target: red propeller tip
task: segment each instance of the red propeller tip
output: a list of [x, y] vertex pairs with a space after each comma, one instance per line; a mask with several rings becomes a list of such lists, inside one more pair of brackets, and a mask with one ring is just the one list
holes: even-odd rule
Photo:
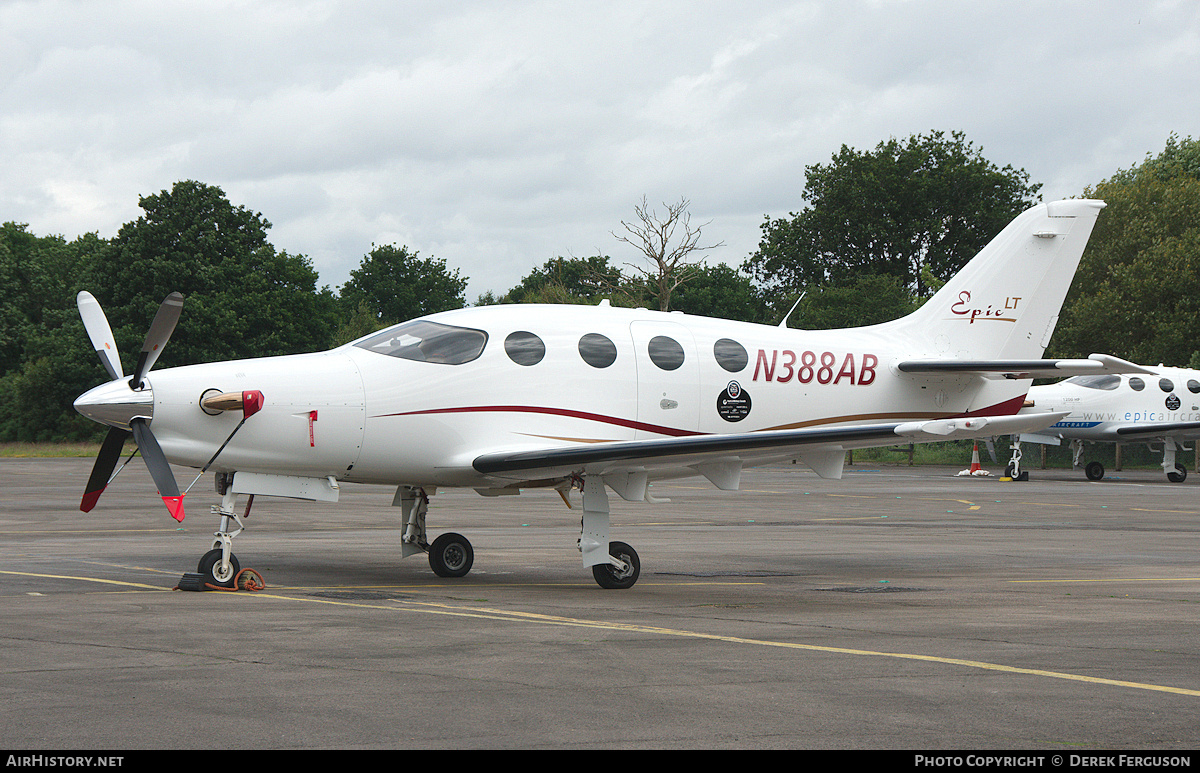
[[96, 491], [90, 491], [85, 493], [81, 501], [80, 510], [83, 512], [90, 512], [95, 506], [104, 489]]
[[182, 522], [185, 516], [183, 504], [183, 495], [175, 497], [162, 497], [165, 504], [171, 516], [178, 522]]

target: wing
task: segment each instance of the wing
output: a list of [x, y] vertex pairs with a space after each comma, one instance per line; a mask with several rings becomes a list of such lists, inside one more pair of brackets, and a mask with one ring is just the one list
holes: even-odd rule
[[906, 373], [978, 374], [988, 378], [1026, 379], [1031, 378], [1047, 378], [1091, 374], [1114, 373], [1129, 373], [1154, 374], [1150, 370], [1124, 360], [1104, 354], [1092, 354], [1086, 359], [995, 360], [991, 361], [942, 359], [901, 361], [896, 367], [900, 371]]
[[823, 477], [840, 478], [846, 449], [891, 445], [900, 442], [930, 442], [972, 437], [1001, 435], [1041, 429], [1067, 416], [1062, 412], [984, 417], [964, 417], [926, 421], [768, 431], [567, 446], [488, 453], [475, 458], [472, 465], [477, 472], [497, 478], [518, 481], [547, 480], [579, 474], [602, 475], [611, 486], [610, 476], [641, 475], [643, 487], [646, 476], [669, 477], [700, 474], [721, 489], [736, 489], [741, 467], [797, 457]]

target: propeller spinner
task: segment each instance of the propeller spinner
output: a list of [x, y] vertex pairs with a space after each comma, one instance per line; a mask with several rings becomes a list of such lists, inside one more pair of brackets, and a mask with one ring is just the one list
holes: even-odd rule
[[81, 291], [77, 297], [77, 303], [84, 325], [105, 369], [113, 380], [86, 393], [76, 400], [75, 407], [82, 415], [111, 427], [94, 464], [80, 507], [85, 513], [92, 509], [111, 479], [125, 441], [132, 435], [169, 512], [178, 522], [184, 519], [183, 499], [168, 462], [150, 427], [153, 416], [153, 392], [145, 384], [144, 377], [158, 358], [176, 326], [182, 310], [183, 296], [177, 292], [171, 293], [161, 305], [148, 332], [132, 377], [125, 380], [111, 328], [98, 302], [88, 291]]

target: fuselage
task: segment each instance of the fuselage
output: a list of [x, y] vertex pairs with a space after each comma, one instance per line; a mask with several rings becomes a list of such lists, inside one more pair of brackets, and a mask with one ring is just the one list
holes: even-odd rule
[[1043, 430], [1039, 434], [1072, 439], [1115, 442], [1122, 439], [1116, 429], [1133, 425], [1151, 426], [1200, 421], [1200, 371], [1159, 366], [1153, 368], [1155, 375], [1108, 375], [1080, 376], [1050, 385], [1032, 387], [1028, 394], [1037, 410], [1070, 410], [1070, 416]]
[[494, 483], [473, 470], [470, 462], [482, 453], [595, 443], [911, 419], [1014, 413], [1024, 396], [1024, 385], [966, 377], [914, 378], [894, 370], [899, 358], [930, 355], [886, 325], [835, 331], [805, 331], [677, 314], [597, 306], [517, 306], [472, 307], [413, 320], [327, 352], [197, 365], [153, 371], [146, 380], [153, 393], [153, 430], [170, 461], [198, 468], [206, 463], [238, 424], [239, 414], [206, 412], [199, 404], [204, 395], [255, 389], [264, 393], [264, 408], [247, 422], [213, 465], [213, 469], [334, 478], [351, 482], [479, 487]]

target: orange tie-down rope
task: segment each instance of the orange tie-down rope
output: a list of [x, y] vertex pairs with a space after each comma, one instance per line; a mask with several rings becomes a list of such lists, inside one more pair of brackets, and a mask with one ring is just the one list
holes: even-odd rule
[[234, 577], [234, 587], [224, 587], [206, 583], [206, 587], [213, 590], [232, 592], [239, 590], [254, 592], [265, 589], [265, 581], [259, 572], [252, 569], [243, 569]]

